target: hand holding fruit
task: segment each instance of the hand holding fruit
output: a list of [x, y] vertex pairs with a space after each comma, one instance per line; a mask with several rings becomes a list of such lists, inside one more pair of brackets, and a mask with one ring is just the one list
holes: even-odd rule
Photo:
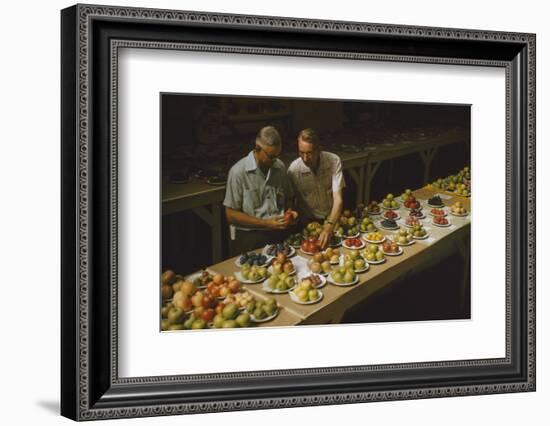
[[276, 217], [269, 219], [265, 219], [266, 226], [268, 229], [277, 230], [281, 230], [286, 229], [289, 225], [290, 224], [286, 221], [284, 216], [278, 216], [280, 217]]
[[298, 212], [294, 211], [290, 208], [286, 210], [283, 217], [285, 221], [287, 224], [288, 225], [294, 224], [296, 221], [298, 216]]

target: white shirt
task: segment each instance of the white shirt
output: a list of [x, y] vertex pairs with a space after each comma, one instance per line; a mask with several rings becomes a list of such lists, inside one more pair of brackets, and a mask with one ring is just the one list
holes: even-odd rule
[[305, 164], [301, 158], [298, 158], [291, 163], [287, 172], [297, 197], [298, 205], [298, 209], [301, 214], [311, 218], [324, 219], [330, 214], [333, 204], [333, 193], [344, 188], [345, 184], [342, 169], [342, 164], [340, 158], [336, 155], [332, 153], [320, 151], [319, 165], [316, 174]]

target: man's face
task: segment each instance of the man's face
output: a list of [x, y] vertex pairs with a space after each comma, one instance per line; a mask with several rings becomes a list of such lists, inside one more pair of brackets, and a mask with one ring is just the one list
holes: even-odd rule
[[314, 170], [317, 167], [319, 158], [319, 151], [316, 145], [305, 141], [300, 138], [298, 141], [298, 152], [300, 157], [303, 161], [305, 165]]
[[276, 160], [279, 156], [281, 152], [281, 146], [275, 147], [270, 146], [266, 146], [256, 145], [259, 149], [258, 154], [256, 158], [258, 163], [258, 166], [262, 168], [270, 168], [274, 164]]

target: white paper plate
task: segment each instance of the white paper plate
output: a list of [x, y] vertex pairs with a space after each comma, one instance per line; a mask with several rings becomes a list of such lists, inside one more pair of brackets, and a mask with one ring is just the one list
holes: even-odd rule
[[356, 274], [355, 280], [349, 283], [336, 283], [336, 282], [332, 280], [331, 276], [329, 275], [327, 278], [327, 280], [330, 284], [343, 287], [350, 286], [357, 284], [359, 282], [359, 278]]
[[325, 275], [315, 273], [311, 272], [307, 273], [308, 272], [304, 272], [298, 277], [298, 281], [299, 283], [304, 279], [310, 276], [311, 275], [315, 275], [319, 277], [321, 281], [320, 285], [316, 286], [313, 287], [316, 289], [323, 288], [326, 284], [327, 280]]
[[258, 323], [262, 323], [267, 322], [273, 319], [277, 316], [279, 312], [279, 308], [277, 308], [273, 314], [262, 319], [256, 319], [253, 314], [250, 314], [249, 313], [251, 322]]
[[386, 258], [381, 259], [383, 260], [378, 260], [370, 261], [365, 258], [366, 262], [370, 264], [371, 265], [375, 265], [384, 263], [386, 260]]
[[381, 204], [380, 205], [381, 209], [386, 210], [399, 210], [401, 207], [401, 202], [400, 204], [399, 202], [397, 207], [386, 207]]
[[289, 294], [292, 301], [298, 304], [307, 305], [309, 305], [317, 303], [323, 299], [323, 294], [321, 290], [318, 290], [319, 297], [316, 300], [310, 301], [305, 302], [300, 300], [295, 294], [294, 292], [290, 292]]
[[284, 294], [289, 292], [297, 286], [295, 284], [292, 288], [282, 291], [275, 289], [270, 288], [268, 284], [268, 280], [266, 279], [262, 284], [262, 288], [266, 293], [275, 294]]
[[263, 278], [259, 278], [258, 280], [254, 281], [249, 280], [245, 280], [242, 276], [240, 271], [238, 271], [235, 273], [235, 277], [242, 283], [247, 284], [255, 284], [260, 283], [266, 279], [269, 277]]
[[416, 240], [423, 240], [428, 238], [430, 236], [426, 233], [425, 235], [421, 237], [417, 237], [413, 235], [413, 238]]
[[367, 242], [368, 243], [374, 244], [378, 244], [382, 243], [386, 240], [386, 236], [383, 236], [383, 239], [379, 241], [371, 240], [370, 240], [363, 236], [363, 240]]
[[358, 231], [356, 234], [349, 236], [345, 236], [341, 237], [344, 239], [345, 242], [345, 239], [350, 239], [359, 237], [360, 233]]
[[[396, 221], [400, 219], [401, 219], [401, 215], [399, 213], [395, 213], [397, 214], [397, 216], [393, 218], [389, 218], [385, 216], [385, 214], [382, 216], [387, 219], [392, 219]], [[390, 211], [389, 209], [388, 211]], [[392, 209], [391, 211], [393, 211]]]
[[469, 215], [469, 212], [467, 212], [464, 214], [459, 214], [455, 213], [451, 210], [450, 209], [449, 213], [454, 216], [459, 217], [465, 217]]
[[366, 245], [364, 241], [361, 241], [361, 246], [357, 247], [351, 247], [346, 245], [345, 242], [342, 245], [343, 247], [348, 249], [351, 250], [358, 250], [363, 249]]
[[404, 251], [400, 246], [399, 248], [399, 252], [395, 253], [391, 253], [385, 252], [382, 248], [382, 252], [387, 256], [399, 256], [403, 254], [404, 252]]
[[[189, 281], [193, 283], [195, 279], [199, 277], [202, 273], [202, 271], [200, 271], [195, 273], [194, 273], [185, 277], [184, 278], [185, 281]], [[202, 285], [204, 286], [197, 286], [197, 289], [202, 289], [206, 288], [206, 285]], [[208, 273], [212, 276], [215, 274]]]
[[[296, 254], [296, 250], [293, 246], [289, 246], [290, 250], [290, 254], [289, 254], [286, 256], [290, 258]], [[272, 258], [274, 258], [277, 256], [268, 255], [267, 252], [268, 246], [265, 246], [262, 250], [262, 254]]]
[[404, 243], [400, 243], [396, 241], [396, 244], [399, 246], [410, 246], [414, 244], [415, 242], [414, 238], [413, 240], [412, 240], [408, 242], [403, 244]]
[[448, 223], [444, 225], [440, 224], [437, 224], [434, 222], [431, 223], [435, 226], [442, 227], [447, 227], [451, 226], [451, 222], [449, 220]]

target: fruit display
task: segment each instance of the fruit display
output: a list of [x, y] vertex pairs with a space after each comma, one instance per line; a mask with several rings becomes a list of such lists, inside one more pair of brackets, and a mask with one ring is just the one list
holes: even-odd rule
[[307, 238], [310, 237], [318, 238], [320, 235], [322, 231], [322, 227], [320, 223], [318, 222], [311, 222], [306, 225], [302, 232], [303, 237]]
[[[371, 232], [376, 231], [376, 227], [373, 221], [368, 217], [363, 217], [365, 218], [362, 218], [360, 223], [359, 226], [359, 231], [362, 233]], [[388, 212], [394, 213], [394, 212], [390, 210], [385, 213], [390, 213]]]
[[435, 216], [447, 216], [447, 212], [445, 210], [437, 208], [434, 208], [430, 210], [430, 215]]
[[269, 256], [276, 257], [280, 252], [288, 257], [292, 257], [295, 253], [295, 249], [291, 246], [287, 244], [283, 243], [280, 243], [276, 244], [272, 244], [265, 247], [262, 252], [266, 255]]
[[259, 253], [252, 252], [246, 253], [241, 255], [236, 261], [236, 265], [240, 267], [247, 263], [250, 266], [256, 265], [257, 266], [263, 266], [267, 264], [268, 260], [268, 256]]
[[[319, 260], [316, 260], [321, 263], [327, 260], [332, 264], [338, 264], [339, 260], [339, 257], [341, 253], [339, 249], [337, 248], [333, 248], [329, 247], [323, 252], [322, 253], [323, 257]], [[315, 260], [315, 256], [314, 259], [312, 260]]]
[[351, 211], [345, 210], [341, 217], [339, 218], [338, 223], [342, 229], [341, 236], [348, 238], [357, 236], [359, 232], [360, 226], [355, 216], [351, 216]]
[[456, 187], [455, 193], [460, 196], [467, 197], [470, 195], [469, 188], [468, 190], [467, 185], [463, 184], [457, 184]]
[[399, 227], [395, 220], [391, 219], [385, 219], [380, 222], [380, 226], [385, 229], [394, 230], [398, 229]]
[[376, 201], [371, 201], [368, 205], [366, 209], [367, 209], [367, 213], [370, 215], [378, 215], [381, 213], [381, 209], [379, 205], [378, 205]]
[[203, 270], [198, 273], [193, 275], [194, 276], [189, 277], [192, 281], [197, 287], [198, 288], [202, 288], [206, 287], [207, 283], [211, 281], [212, 281], [213, 277], [208, 271]]
[[420, 202], [412, 195], [410, 195], [404, 200], [403, 205], [404, 207], [408, 209], [420, 209], [421, 207]]
[[385, 236], [381, 233], [378, 231], [374, 232], [372, 232], [365, 235], [364, 238], [368, 243], [379, 243], [385, 240]]
[[412, 195], [412, 191], [411, 189], [407, 189], [401, 194], [401, 198], [400, 196], [402, 202], [406, 202], [405, 201], [408, 197]]
[[375, 244], [369, 244], [361, 253], [362, 256], [368, 263], [375, 264], [383, 263], [385, 260], [385, 256], [379, 246]]
[[410, 231], [415, 239], [424, 239], [428, 236], [426, 231], [421, 224], [415, 224], [410, 230]]
[[410, 227], [412, 227], [421, 223], [419, 219], [415, 217], [409, 215], [409, 216], [405, 218], [405, 226]]
[[353, 269], [355, 273], [362, 273], [367, 271], [369, 267], [364, 258], [360, 256], [359, 251], [353, 251], [348, 254], [342, 256], [341, 265], [348, 269]]
[[246, 312], [241, 312], [237, 304], [235, 303], [228, 303], [217, 313], [213, 319], [211, 326], [213, 328], [217, 328], [222, 329], [231, 328], [250, 327], [250, 314]]
[[291, 260], [289, 260], [287, 256], [283, 253], [279, 253], [275, 259], [274, 259], [270, 268], [271, 272], [278, 275], [284, 272], [285, 273], [291, 275], [296, 273], [295, 267]]
[[394, 239], [394, 240], [397, 244], [401, 246], [405, 246], [413, 244], [415, 242], [413, 236], [412, 232], [404, 228], [401, 228], [397, 233]]
[[437, 226], [444, 227], [450, 226], [450, 223], [448, 219], [444, 217], [440, 216], [434, 216], [433, 220], [433, 224]]
[[422, 219], [426, 217], [425, 216], [421, 209], [411, 209], [409, 212], [409, 216], [414, 217], [418, 219]]
[[382, 207], [386, 209], [397, 209], [399, 208], [399, 204], [395, 198], [394, 198], [393, 194], [389, 193], [382, 202]]
[[329, 244], [329, 246], [333, 248], [338, 247], [342, 244], [342, 237], [341, 237], [334, 234], [330, 237]]
[[320, 245], [318, 239], [315, 237], [308, 237], [307, 240], [303, 241], [300, 247], [303, 253], [308, 254], [314, 254], [320, 251]]
[[357, 250], [362, 248], [366, 245], [365, 244], [360, 238], [349, 238], [344, 241], [343, 244], [344, 247], [353, 250]]
[[272, 293], [285, 293], [289, 291], [296, 286], [297, 283], [295, 277], [291, 276], [287, 273], [283, 272], [284, 273], [276, 274], [274, 273], [269, 279], [265, 281], [263, 285], [263, 289], [267, 292]]
[[[311, 259], [307, 264], [311, 272], [318, 274], [325, 275], [329, 273], [332, 269], [331, 260], [334, 260], [334, 253], [329, 259], [327, 255], [322, 261]], [[339, 253], [338, 255], [338, 262], [339, 260]]]
[[396, 220], [400, 219], [400, 215], [396, 212], [393, 210], [387, 210], [383, 215], [384, 218], [389, 219]]
[[403, 249], [394, 241], [388, 240], [382, 244], [382, 249], [383, 253], [387, 255], [394, 256], [399, 255], [403, 253]]
[[353, 267], [346, 268], [345, 266], [340, 266], [331, 272], [329, 276], [328, 280], [331, 284], [343, 286], [348, 285], [352, 285], [358, 282], [358, 278]]
[[318, 302], [322, 299], [323, 295], [321, 291], [314, 287], [311, 280], [303, 280], [294, 290], [290, 292], [291, 300], [297, 303], [302, 304], [312, 304]]
[[431, 207], [440, 208], [444, 207], [444, 204], [439, 194], [428, 199], [428, 203]]
[[225, 277], [220, 274], [215, 274], [212, 281], [207, 284], [206, 288], [206, 292], [211, 296], [217, 298], [223, 298], [230, 294], [235, 294], [241, 289], [241, 285], [239, 281], [233, 276]]
[[264, 301], [256, 299], [250, 302], [246, 307], [245, 312], [250, 314], [250, 318], [252, 322], [265, 322], [273, 319], [278, 315], [279, 308], [275, 299], [274, 298], [270, 298]]
[[300, 279], [300, 286], [311, 286], [311, 288], [322, 288], [326, 283], [326, 279], [324, 276], [317, 274], [310, 274], [306, 276], [305, 276]]
[[450, 213], [456, 216], [465, 216], [469, 213], [467, 211], [460, 201], [456, 201], [450, 208]]
[[249, 302], [255, 299], [251, 293], [247, 291], [243, 291], [228, 295], [222, 302], [217, 305], [215, 311], [217, 313], [221, 312], [226, 305], [233, 303], [237, 305], [241, 309], [245, 309]]
[[299, 248], [302, 242], [303, 238], [302, 234], [300, 233], [296, 233], [291, 235], [284, 241], [284, 244], [295, 248]]
[[242, 282], [249, 283], [257, 283], [263, 281], [268, 275], [268, 269], [264, 266], [259, 266], [255, 265], [251, 266], [248, 264], [244, 264], [239, 272], [237, 272], [237, 276]]

